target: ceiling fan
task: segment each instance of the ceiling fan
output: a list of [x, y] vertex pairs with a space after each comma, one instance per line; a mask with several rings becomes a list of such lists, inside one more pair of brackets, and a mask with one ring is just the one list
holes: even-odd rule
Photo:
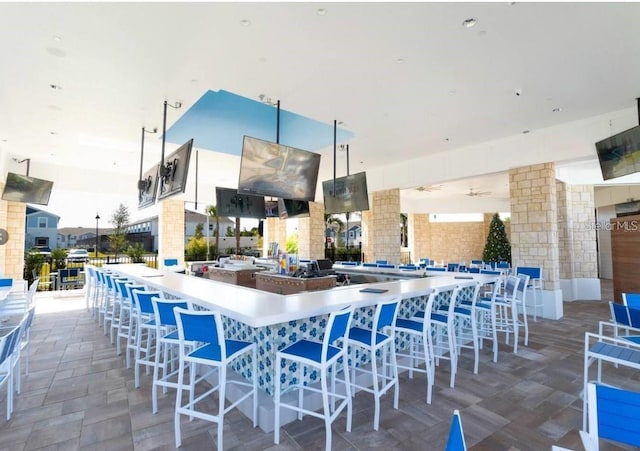
[[465, 194], [470, 197], [485, 196], [489, 195], [492, 193], [489, 191], [478, 191], [473, 189], [475, 188], [469, 188], [469, 192]]
[[423, 186], [419, 186], [415, 188], [417, 191], [422, 192], [427, 192], [438, 191], [442, 189], [442, 185], [425, 185]]

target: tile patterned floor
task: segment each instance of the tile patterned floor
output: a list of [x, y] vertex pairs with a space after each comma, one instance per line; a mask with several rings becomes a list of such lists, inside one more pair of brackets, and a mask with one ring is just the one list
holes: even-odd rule
[[[584, 330], [595, 330], [598, 320], [609, 316], [606, 302], [565, 303], [565, 316], [561, 321], [541, 320], [530, 324], [530, 345], [514, 355], [509, 347], [501, 344], [498, 364], [492, 363], [489, 349], [484, 348], [478, 376], [472, 374], [472, 358], [463, 352], [454, 390], [448, 387], [449, 374], [446, 363], [436, 370], [436, 385], [431, 406], [425, 403], [425, 382], [423, 374], [410, 379], [403, 373], [400, 383], [400, 409], [393, 410], [391, 396], [383, 399], [379, 432], [372, 430], [373, 400], [364, 392], [355, 397], [352, 433], [345, 432], [344, 414], [333, 426], [334, 450], [396, 449], [401, 450], [443, 450], [453, 409], [460, 409], [468, 447], [472, 450], [549, 450], [553, 443], [581, 450], [577, 430], [581, 424], [582, 353]], [[38, 311], [32, 330], [31, 375], [24, 380], [22, 393], [16, 402], [11, 421], [0, 420], [0, 450], [78, 450], [155, 450], [174, 449], [173, 420], [173, 393], [160, 397], [160, 412], [151, 414], [151, 377], [143, 376], [140, 390], [133, 387], [133, 371], [124, 368], [124, 362], [85, 309], [82, 299], [67, 293], [62, 297], [38, 296]], [[273, 435], [252, 428], [249, 420], [234, 410], [225, 419], [223, 448], [232, 450], [295, 449], [324, 449], [324, 425], [319, 419], [307, 418], [283, 427], [280, 446], [273, 446]], [[215, 449], [216, 426], [199, 420], [183, 423], [183, 450]], [[606, 381], [626, 386], [637, 386], [640, 373], [626, 369], [609, 367], [606, 372], [612, 376]], [[611, 299], [611, 284], [603, 281], [603, 299]], [[606, 444], [605, 450], [632, 449]], [[4, 410], [5, 393], [0, 396], [0, 413]]]

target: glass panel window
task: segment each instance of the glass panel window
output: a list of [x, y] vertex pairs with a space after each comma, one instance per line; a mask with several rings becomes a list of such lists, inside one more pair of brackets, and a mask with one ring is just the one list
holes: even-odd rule
[[38, 228], [47, 228], [48, 226], [48, 224], [47, 217], [38, 217]]

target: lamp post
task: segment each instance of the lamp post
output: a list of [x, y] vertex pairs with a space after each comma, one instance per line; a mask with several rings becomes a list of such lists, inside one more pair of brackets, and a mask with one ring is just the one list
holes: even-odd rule
[[98, 228], [100, 217], [98, 211], [95, 218], [96, 220], [96, 238], [95, 251], [95, 255], [96, 259], [98, 257], [99, 239], [99, 228]]

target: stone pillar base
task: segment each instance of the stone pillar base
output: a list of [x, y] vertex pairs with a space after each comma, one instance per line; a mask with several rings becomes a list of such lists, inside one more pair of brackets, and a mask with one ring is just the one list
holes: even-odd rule
[[543, 300], [542, 315], [540, 315], [540, 310], [537, 311], [538, 315], [544, 318], [553, 319], [557, 320], [563, 318], [563, 295], [562, 290], [543, 290], [542, 294], [543, 296]]
[[560, 287], [562, 291], [563, 301], [587, 300], [601, 300], [601, 291], [600, 280], [597, 278], [574, 278], [572, 279], [560, 279]]

